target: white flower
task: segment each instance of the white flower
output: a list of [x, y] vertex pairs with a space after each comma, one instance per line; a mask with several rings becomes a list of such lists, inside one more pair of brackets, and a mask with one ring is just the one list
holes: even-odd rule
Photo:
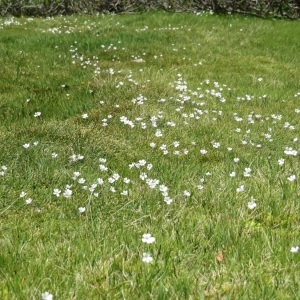
[[131, 180], [128, 178], [124, 178], [123, 181], [125, 181], [123, 182], [127, 184], [130, 183]]
[[286, 147], [284, 151], [285, 154], [288, 155], [296, 156], [298, 153], [298, 151], [293, 149], [290, 147]]
[[245, 168], [244, 173], [244, 177], [250, 177], [251, 176], [250, 171], [251, 173], [251, 168]]
[[139, 175], [141, 176], [139, 176], [141, 180], [145, 180], [147, 178], [147, 174], [144, 172]]
[[61, 192], [62, 191], [56, 188], [53, 190], [53, 194], [57, 197], [59, 197]]
[[66, 198], [70, 198], [72, 195], [72, 190], [71, 190], [68, 188], [66, 188], [63, 194], [64, 197]]
[[81, 184], [85, 183], [86, 180], [83, 178], [79, 178], [78, 181], [79, 184]]
[[292, 182], [296, 180], [296, 176], [294, 174], [288, 177], [287, 178], [288, 180]]
[[163, 135], [160, 129], [157, 129], [155, 133], [156, 138], [157, 137], [161, 137]]
[[220, 143], [218, 142], [213, 142], [212, 145], [214, 148], [219, 148], [220, 147]]
[[27, 203], [25, 204], [31, 204], [32, 202], [32, 198], [28, 198], [25, 202]]
[[151, 163], [148, 163], [147, 166], [147, 170], [151, 170], [153, 166]]
[[234, 158], [234, 162], [237, 163], [241, 160], [238, 158]]
[[150, 263], [154, 260], [153, 259], [150, 253], [146, 252], [148, 253], [143, 253], [142, 261], [146, 263]]
[[298, 253], [299, 251], [299, 246], [294, 246], [296, 247], [291, 247], [290, 252], [294, 253]]
[[256, 207], [256, 204], [254, 200], [256, 199], [251, 198], [251, 199], [248, 203], [248, 207], [251, 211], [252, 210]]
[[204, 155], [207, 154], [207, 150], [203, 149], [201, 149], [200, 152], [200, 154]]
[[103, 185], [104, 184], [104, 180], [101, 178], [97, 178], [97, 181], [98, 185]]
[[86, 113], [82, 114], [82, 118], [85, 119], [89, 118], [88, 117], [88, 115], [89, 114]]
[[173, 198], [172, 200], [169, 196], [165, 196], [167, 197], [164, 197], [164, 202], [168, 205], [169, 205], [173, 202]]
[[30, 147], [30, 143], [26, 143], [22, 145], [24, 146], [23, 147], [26, 149], [28, 149]]
[[101, 171], [106, 171], [109, 169], [104, 165], [100, 164], [99, 167]]
[[26, 196], [28, 194], [26, 192], [22, 191], [20, 194], [21, 199], [22, 198]]
[[168, 191], [168, 187], [164, 185], [160, 185], [159, 188], [160, 191], [163, 192], [167, 192]]
[[121, 195], [126, 196], [128, 195], [128, 191], [127, 190], [123, 190], [121, 193]]
[[53, 299], [53, 295], [48, 292], [43, 292], [41, 295], [41, 299], [44, 300], [52, 300]]
[[150, 234], [146, 233], [147, 234], [143, 234], [142, 238], [142, 242], [149, 244], [151, 244], [155, 242], [155, 238]]
[[281, 158], [278, 160], [278, 164], [281, 166], [284, 164], [285, 160], [286, 159]]
[[41, 116], [41, 112], [35, 112], [34, 115], [34, 117], [38, 117]]
[[32, 145], [36, 146], [40, 143], [37, 141], [36, 141], [32, 143], [34, 144]]
[[58, 154], [54, 152], [51, 154], [52, 158], [56, 158], [58, 155]]
[[79, 207], [78, 210], [80, 214], [84, 213], [86, 210], [86, 208], [84, 207]]
[[189, 197], [191, 196], [191, 193], [189, 191], [185, 190], [183, 193], [184, 196]]
[[245, 192], [245, 190], [244, 185], [240, 185], [242, 186], [239, 186], [236, 190], [237, 193]]

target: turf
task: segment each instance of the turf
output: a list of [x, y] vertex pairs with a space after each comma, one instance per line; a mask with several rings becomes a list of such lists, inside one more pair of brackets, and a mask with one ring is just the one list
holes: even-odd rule
[[39, 299], [46, 290], [53, 299], [299, 299], [299, 247], [299, 171], [300, 55], [300, 25], [298, 21], [270, 20], [243, 17], [152, 12], [142, 14], [57, 17], [44, 19], [14, 18], [0, 20], [0, 240], [0, 299]]

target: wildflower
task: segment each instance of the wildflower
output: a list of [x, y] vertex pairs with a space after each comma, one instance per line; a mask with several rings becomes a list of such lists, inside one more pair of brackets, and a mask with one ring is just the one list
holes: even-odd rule
[[160, 129], [157, 129], [155, 133], [155, 136], [158, 137], [162, 137], [163, 134], [162, 133]]
[[79, 207], [78, 210], [80, 214], [84, 213], [86, 210], [86, 208], [84, 207]]
[[290, 252], [294, 253], [298, 253], [299, 251], [299, 246], [294, 246], [296, 247], [291, 247]]
[[58, 155], [58, 154], [54, 152], [51, 154], [52, 158], [56, 158]]
[[284, 164], [285, 160], [286, 159], [281, 158], [278, 160], [278, 164], [281, 166]]
[[22, 198], [26, 196], [28, 194], [26, 192], [22, 191], [20, 194], [20, 198]]
[[239, 186], [236, 190], [237, 193], [245, 192], [245, 190], [244, 185], [240, 185], [242, 186]]
[[251, 176], [250, 171], [251, 173], [251, 168], [245, 168], [244, 173], [244, 177], [250, 177]]
[[234, 162], [237, 163], [241, 160], [238, 158], [234, 158]]
[[61, 192], [62, 191], [56, 188], [53, 190], [53, 194], [57, 197], [59, 197]]
[[99, 167], [101, 171], [106, 171], [109, 169], [104, 165], [100, 164]]
[[144, 173], [141, 173], [139, 177], [140, 177], [141, 180], [145, 180], [147, 178], [147, 174], [143, 172]]
[[168, 205], [170, 205], [173, 201], [174, 200], [169, 197], [170, 196], [165, 196], [164, 198], [164, 202]]
[[34, 115], [34, 117], [38, 117], [41, 116], [41, 112], [35, 112]]
[[204, 155], [207, 154], [207, 150], [203, 149], [201, 149], [200, 152], [200, 154]]
[[184, 196], [189, 197], [191, 196], [191, 193], [189, 191], [185, 190], [183, 193]]
[[87, 113], [83, 113], [85, 114], [82, 114], [82, 118], [85, 119], [87, 119], [89, 117]]
[[296, 176], [294, 174], [288, 177], [287, 178], [288, 180], [292, 182], [296, 180]]
[[142, 261], [146, 263], [150, 263], [154, 260], [153, 259], [150, 253], [146, 252], [148, 253], [143, 253]]
[[83, 178], [79, 178], [78, 181], [79, 184], [81, 184], [85, 183], [85, 179]]
[[228, 175], [231, 177], [235, 177], [236, 176], [236, 172], [232, 171], [234, 172], [232, 172]]
[[32, 202], [32, 198], [29, 198], [25, 201], [27, 205], [31, 204]]
[[285, 154], [288, 155], [296, 156], [298, 153], [298, 151], [293, 149], [290, 147], [286, 147], [284, 151]]
[[41, 295], [41, 299], [44, 300], [52, 300], [53, 299], [53, 295], [46, 291], [47, 292], [43, 292]]
[[98, 185], [103, 185], [104, 184], [104, 180], [101, 178], [97, 178], [97, 181]]
[[255, 198], [254, 200], [251, 196], [251, 200], [248, 202], [248, 207], [251, 211], [252, 210], [256, 207]]
[[155, 242], [155, 238], [150, 234], [146, 233], [148, 234], [143, 234], [142, 238], [142, 242], [149, 244], [151, 244]]
[[64, 197], [66, 198], [70, 198], [72, 195], [72, 190], [71, 190], [68, 188], [66, 188], [63, 194]]
[[164, 185], [160, 185], [159, 188], [160, 191], [163, 192], [167, 192], [168, 191], [168, 187]]
[[220, 143], [218, 142], [213, 142], [212, 144], [213, 148], [217, 148], [216, 149], [220, 147]]
[[177, 141], [174, 141], [173, 143], [174, 147], [177, 147], [181, 144]]
[[75, 155], [77, 154], [74, 154], [69, 157], [69, 158], [71, 162], [75, 162], [81, 160], [83, 160], [84, 156], [83, 156], [79, 154]]
[[22, 146], [26, 149], [28, 149], [30, 147], [30, 143], [26, 143]]
[[116, 182], [120, 177], [121, 176], [117, 173], [115, 173], [112, 175], [112, 179], [113, 177]]
[[123, 182], [127, 184], [130, 183], [131, 180], [129, 178], [125, 178], [124, 177]]

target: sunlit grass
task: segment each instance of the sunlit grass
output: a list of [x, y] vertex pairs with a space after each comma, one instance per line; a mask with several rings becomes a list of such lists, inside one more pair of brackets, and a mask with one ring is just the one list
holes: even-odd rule
[[[0, 19], [0, 145], [0, 227], [0, 299], [39, 299], [46, 290], [57, 299], [297, 299], [299, 295], [299, 138], [300, 89], [299, 22], [264, 20], [234, 16], [220, 16], [185, 14], [169, 14], [157, 12], [137, 15], [57, 17], [52, 19], [15, 19], [10, 24]], [[146, 232], [156, 238], [152, 244], [143, 243], [142, 238]]]

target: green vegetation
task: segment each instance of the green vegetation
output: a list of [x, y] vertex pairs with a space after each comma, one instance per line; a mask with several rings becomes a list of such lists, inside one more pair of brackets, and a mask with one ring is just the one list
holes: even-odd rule
[[252, 15], [265, 18], [278, 18], [299, 19], [300, 15], [300, 4], [299, 0], [282, 0], [278, 1], [262, 0], [253, 1], [235, 0], [145, 0], [83, 0], [79, 1], [75, 0], [0, 0], [0, 16], [45, 16], [80, 14], [117, 13], [124, 13], [141, 12], [157, 10], [162, 10], [172, 12], [207, 12], [211, 11], [218, 14], [232, 14], [236, 13], [243, 14]]
[[0, 220], [0, 299], [40, 299], [43, 292], [44, 299], [77, 299], [299, 299], [300, 236], [299, 221], [300, 138], [299, 134], [300, 92], [300, 24], [296, 22], [265, 20], [241, 17], [154, 12], [145, 14], [58, 17], [44, 19], [20, 18], [0, 19]]

